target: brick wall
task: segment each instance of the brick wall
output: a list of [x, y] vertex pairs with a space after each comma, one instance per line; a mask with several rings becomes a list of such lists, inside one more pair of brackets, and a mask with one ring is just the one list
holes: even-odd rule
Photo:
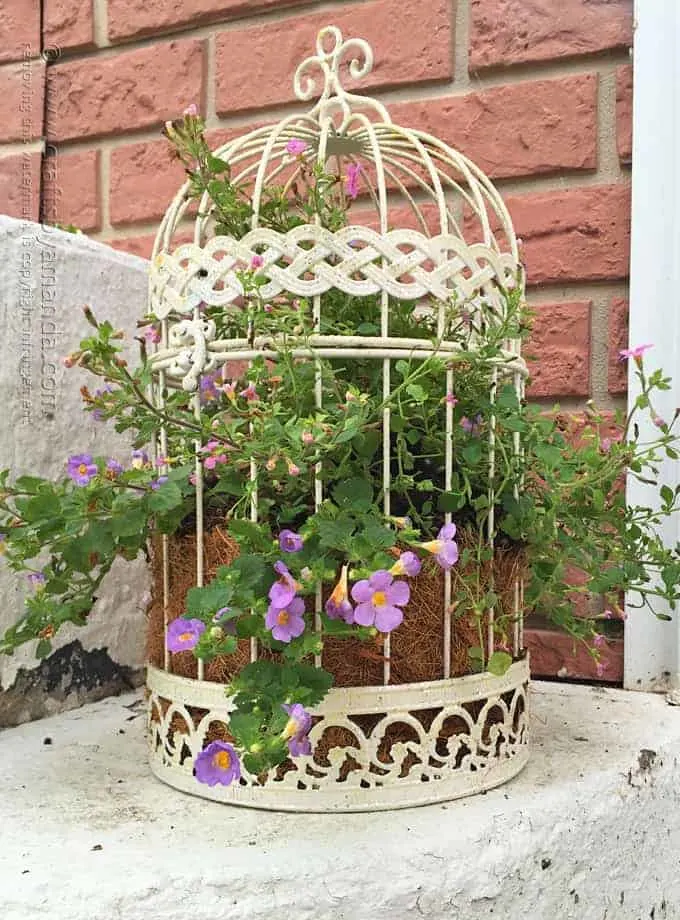
[[189, 102], [198, 102], [215, 140], [294, 110], [292, 76], [295, 66], [311, 49], [319, 26], [334, 22], [345, 34], [366, 37], [374, 47], [376, 66], [366, 85], [389, 106], [395, 119], [433, 132], [471, 157], [493, 178], [504, 195], [523, 244], [536, 323], [530, 350], [540, 356], [533, 369], [532, 396], [576, 408], [591, 396], [604, 408], [618, 407], [625, 395], [625, 377], [614, 357], [625, 336], [629, 238], [632, 74], [629, 62], [633, 0], [328, 0], [41, 0], [5, 0], [0, 9], [0, 212], [76, 225], [95, 238], [140, 255], [149, 255], [156, 224], [184, 177], [158, 133], [165, 119], [177, 117]]

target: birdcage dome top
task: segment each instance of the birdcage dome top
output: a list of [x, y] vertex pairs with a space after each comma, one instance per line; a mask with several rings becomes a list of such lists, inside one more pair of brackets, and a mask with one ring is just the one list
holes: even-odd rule
[[[425, 297], [471, 301], [478, 297], [497, 299], [497, 289], [516, 286], [521, 276], [516, 237], [506, 208], [489, 179], [468, 158], [430, 134], [395, 124], [382, 102], [343, 89], [343, 73], [357, 81], [371, 73], [373, 52], [363, 39], [344, 40], [338, 28], [329, 25], [317, 34], [316, 53], [301, 62], [294, 76], [295, 95], [302, 101], [317, 100], [306, 114], [295, 114], [232, 140], [215, 151], [215, 155], [228, 163], [233, 181], [251, 191], [253, 212], [250, 231], [239, 239], [215, 234], [211, 200], [205, 195], [194, 218], [192, 242], [175, 245], [181, 223], [184, 231], [189, 213], [188, 183], [180, 190], [167, 211], [156, 239], [150, 275], [149, 311], [159, 319], [174, 315], [189, 316], [200, 302], [221, 307], [238, 299], [243, 292], [238, 276], [257, 254], [263, 261], [261, 272], [268, 281], [259, 292], [265, 301], [285, 292], [312, 298], [334, 287], [356, 296], [384, 293], [404, 300]], [[281, 233], [260, 225], [264, 190], [273, 183], [292, 189], [300, 170], [318, 162], [340, 173], [350, 167], [361, 177], [361, 192], [349, 212], [349, 224], [333, 232], [316, 220]]]

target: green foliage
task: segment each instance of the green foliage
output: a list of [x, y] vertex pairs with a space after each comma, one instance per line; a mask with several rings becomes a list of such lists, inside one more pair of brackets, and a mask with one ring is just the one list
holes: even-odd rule
[[[506, 305], [502, 316], [488, 298], [476, 303], [389, 301], [389, 335], [429, 343], [430, 349], [393, 362], [386, 388], [382, 360], [320, 357], [311, 336], [381, 336], [383, 304], [379, 295], [359, 297], [332, 290], [321, 297], [319, 322], [311, 302], [284, 293], [267, 303], [262, 294], [268, 279], [256, 263], [237, 274], [244, 293], [238, 309], [206, 303], [203, 316], [215, 324], [217, 338], [266, 339], [266, 348], [239, 377], [226, 383], [217, 373], [203, 377], [199, 417], [189, 392], [168, 390], [161, 408], [148, 398], [153, 376], [141, 336], [139, 365], [131, 370], [121, 356], [123, 333], [85, 309], [87, 334], [68, 360], [101, 380], [101, 390], [82, 389], [85, 412], [128, 435], [135, 449], [162, 440], [168, 452], [159, 469], [143, 457], [119, 470], [94, 457], [95, 473], [79, 485], [68, 474], [57, 481], [0, 471], [0, 550], [13, 570], [34, 576], [23, 617], [0, 639], [1, 653], [35, 640], [37, 656], [48, 655], [52, 638], [64, 623], [85, 624], [103, 579], [117, 558], [130, 560], [147, 551], [155, 534], [185, 534], [196, 525], [194, 470], [203, 463], [205, 520], [238, 541], [240, 556], [207, 584], [188, 591], [185, 615], [204, 624], [193, 653], [204, 661], [234, 652], [239, 639], [252, 639], [269, 654], [240, 671], [229, 689], [236, 705], [229, 727], [249, 769], [258, 774], [287, 758], [284, 704], [317, 705], [332, 684], [331, 675], [313, 664], [327, 638], [375, 639], [375, 630], [328, 617], [317, 602], [347, 578], [355, 582], [392, 565], [401, 550], [424, 554], [450, 514], [464, 538], [452, 588], [455, 616], [475, 616], [480, 638], [469, 651], [470, 670], [504, 674], [513, 659], [504, 649], [514, 627], [514, 612], [505, 594], [481, 575], [491, 563], [490, 539], [525, 556], [527, 608], [541, 612], [580, 641], [591, 640], [597, 624], [573, 616], [575, 593], [600, 594], [614, 610], [623, 591], [637, 592], [642, 604], [663, 619], [657, 600], [674, 607], [680, 597], [680, 554], [658, 537], [661, 522], [680, 510], [680, 487], [657, 486], [660, 463], [678, 457], [676, 419], [659, 420], [653, 403], [671, 385], [661, 371], [648, 372], [636, 358], [638, 393], [617, 437], [604, 437], [606, 419], [591, 405], [581, 432], [560, 412], [549, 414], [520, 400], [507, 367], [506, 341], [527, 336], [529, 319], [519, 286], [496, 292]], [[189, 179], [188, 199], [207, 197], [216, 232], [240, 238], [252, 227], [253, 207], [249, 192], [232, 177], [228, 163], [210, 153], [200, 117], [187, 116], [165, 128]], [[314, 220], [332, 232], [346, 224], [348, 204], [341, 175], [301, 157], [295, 181], [263, 189], [259, 225], [282, 233]], [[265, 620], [282, 560], [305, 604], [303, 633], [279, 642]], [[649, 503], [641, 508], [628, 506], [620, 483], [627, 473], [650, 485]], [[295, 531], [304, 544], [296, 552], [282, 552], [277, 540], [283, 528]], [[640, 440], [638, 418], [651, 413], [657, 425], [653, 440]], [[494, 608], [494, 649], [489, 655], [488, 609]], [[145, 332], [157, 332], [155, 316], [145, 316], [140, 325]], [[447, 482], [446, 443], [452, 446], [453, 465]], [[575, 569], [583, 578], [575, 587], [566, 576]], [[445, 392], [452, 371], [453, 392]]]

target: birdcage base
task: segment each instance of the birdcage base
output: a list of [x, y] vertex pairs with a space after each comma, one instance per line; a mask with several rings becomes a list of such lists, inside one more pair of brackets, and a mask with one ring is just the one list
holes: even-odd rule
[[314, 711], [315, 721], [310, 737], [313, 754], [292, 759], [264, 776], [252, 776], [243, 770], [240, 782], [212, 787], [199, 783], [193, 775], [193, 761], [208, 741], [228, 737], [229, 702], [220, 684], [177, 676], [148, 666], [150, 766], [157, 778], [182, 791], [227, 804], [272, 810], [307, 812], [348, 812], [396, 809], [446, 801], [481, 792], [504, 783], [521, 771], [528, 759], [527, 701], [529, 666], [527, 657], [515, 662], [501, 678], [485, 673], [437, 681], [382, 687], [334, 688]]

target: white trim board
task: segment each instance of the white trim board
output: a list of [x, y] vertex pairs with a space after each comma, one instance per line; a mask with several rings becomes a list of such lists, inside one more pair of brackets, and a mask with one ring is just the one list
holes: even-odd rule
[[[656, 408], [667, 419], [680, 404], [680, 4], [675, 0], [636, 0], [634, 46], [632, 226], [629, 337], [630, 345], [654, 342], [654, 349], [646, 354], [646, 367], [660, 367], [674, 378], [672, 390], [657, 397]], [[649, 691], [680, 687], [680, 610], [672, 623], [656, 620], [648, 610], [634, 609], [635, 594], [626, 597], [628, 615], [625, 631], [624, 664], [624, 687]], [[628, 502], [651, 504], [657, 490], [629, 479], [627, 490]], [[680, 461], [666, 460], [661, 470], [661, 479], [673, 487], [680, 479]], [[663, 537], [668, 546], [680, 540], [680, 514], [663, 526]], [[632, 362], [629, 371], [629, 400], [635, 399], [637, 389]], [[656, 431], [650, 421], [648, 427], [641, 426], [641, 438]], [[658, 607], [661, 612], [668, 613], [668, 608]]]

